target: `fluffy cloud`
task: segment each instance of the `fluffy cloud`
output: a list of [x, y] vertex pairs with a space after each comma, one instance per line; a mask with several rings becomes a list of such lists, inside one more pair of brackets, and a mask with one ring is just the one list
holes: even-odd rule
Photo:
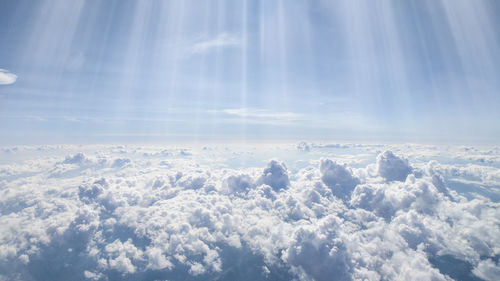
[[253, 180], [249, 175], [242, 174], [242, 175], [233, 176], [229, 176], [226, 181], [226, 183], [228, 194], [235, 194], [243, 192], [243, 193], [246, 192], [254, 185]]
[[399, 158], [390, 151], [385, 151], [385, 152], [377, 156], [377, 167], [379, 175], [389, 181], [404, 181], [408, 175], [412, 170], [408, 163], [406, 159]]
[[2, 69], [0, 69], [0, 85], [6, 85], [15, 83], [17, 79], [17, 75], [14, 74], [6, 70]]
[[268, 164], [266, 168], [264, 169], [263, 173], [257, 182], [261, 184], [266, 184], [272, 187], [275, 191], [279, 191], [280, 189], [285, 188], [290, 184], [286, 166], [282, 163], [275, 160], [271, 160]]
[[473, 271], [475, 275], [485, 280], [492, 281], [497, 279], [500, 275], [500, 266], [496, 263], [490, 259], [486, 259], [486, 260], [481, 261]]
[[318, 224], [300, 227], [294, 231], [291, 242], [285, 251], [284, 260], [292, 266], [292, 271], [296, 273], [301, 279], [328, 280], [350, 280], [351, 276], [350, 272], [351, 268], [351, 260], [347, 252], [345, 243], [339, 236], [338, 231], [341, 227], [341, 222], [336, 216], [331, 216], [320, 220]]
[[360, 183], [359, 179], [353, 176], [351, 171], [344, 165], [337, 164], [333, 160], [325, 159], [321, 161], [320, 167], [320, 171], [322, 175], [322, 180], [327, 186], [331, 188], [333, 194], [340, 198], [349, 198], [356, 185]]
[[[298, 150], [296, 145], [270, 148], [271, 154], [289, 155], [297, 150], [297, 161], [257, 161], [250, 165], [239, 167], [234, 166], [234, 155], [245, 155], [236, 148], [191, 149], [188, 154], [177, 153], [185, 150], [171, 147], [101, 146], [22, 147], [3, 149], [2, 155], [13, 161], [0, 165], [0, 280], [174, 280], [179, 279], [202, 280], [268, 280], [445, 280], [475, 278], [494, 281], [499, 274], [500, 240], [500, 204], [482, 195], [453, 188], [458, 179], [484, 188], [498, 183], [498, 165], [475, 161], [455, 164], [439, 162], [439, 158], [418, 158], [414, 155], [434, 156], [436, 150], [418, 146], [420, 152], [411, 154], [407, 146], [322, 145], [311, 145], [308, 154]], [[483, 152], [474, 150], [477, 156], [483, 153], [494, 157], [493, 152]], [[336, 154], [327, 154], [327, 149], [336, 149]]]

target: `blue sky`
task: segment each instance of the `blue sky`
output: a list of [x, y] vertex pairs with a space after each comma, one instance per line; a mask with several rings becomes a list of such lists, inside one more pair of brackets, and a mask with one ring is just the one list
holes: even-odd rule
[[178, 140], [264, 140], [407, 141], [495, 143], [500, 137], [500, 16], [500, 3], [496, 1], [263, 1], [107, 1], [87, 0], [13, 1], [1, 0], [0, 5], [0, 135], [2, 144], [33, 143], [140, 142]]

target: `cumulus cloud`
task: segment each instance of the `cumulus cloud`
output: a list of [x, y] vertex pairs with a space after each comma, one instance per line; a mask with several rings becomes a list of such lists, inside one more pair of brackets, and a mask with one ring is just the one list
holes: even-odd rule
[[337, 163], [329, 159], [322, 159], [320, 166], [320, 171], [322, 175], [322, 180], [332, 191], [337, 197], [342, 198], [349, 198], [356, 185], [360, 183], [359, 179], [353, 176], [351, 170], [344, 165], [337, 164]]
[[[179, 147], [111, 146], [65, 146], [4, 148], [2, 154], [12, 160], [0, 166], [0, 280], [51, 280], [60, 279], [83, 280], [268, 280], [447, 280], [473, 278], [496, 280], [499, 273], [498, 258], [500, 254], [500, 204], [486, 196], [470, 194], [466, 197], [453, 184], [458, 179], [472, 179], [476, 183], [498, 183], [499, 166], [473, 163], [444, 164], [435, 159], [406, 160], [408, 146], [391, 146], [392, 150], [377, 154], [381, 147], [349, 145], [344, 154], [316, 155], [315, 149], [329, 149], [326, 143], [322, 148], [311, 145], [310, 153], [298, 152], [295, 144], [270, 151], [278, 155], [297, 153], [298, 157], [310, 157], [311, 161], [275, 160], [234, 167], [234, 156], [241, 153], [234, 147], [191, 149], [189, 155], [179, 153]], [[433, 155], [429, 148], [420, 148], [420, 155]]]
[[490, 281], [497, 280], [500, 275], [500, 267], [496, 261], [496, 263], [490, 259], [486, 259], [486, 260], [481, 261], [473, 271], [475, 275], [485, 280]]
[[284, 163], [279, 162], [275, 160], [271, 160], [268, 164], [266, 168], [264, 169], [263, 173], [257, 182], [260, 184], [266, 184], [272, 187], [275, 191], [279, 191], [280, 189], [285, 188], [290, 184], [287, 169]]
[[17, 75], [14, 74], [8, 71], [9, 70], [0, 69], [0, 85], [6, 85], [15, 83], [17, 79]]
[[229, 176], [226, 181], [226, 183], [228, 190], [227, 190], [229, 194], [236, 194], [242, 192], [246, 192], [254, 185], [254, 181], [253, 180], [250, 176], [243, 174], [241, 175], [233, 176]]
[[311, 150], [311, 148], [309, 144], [305, 142], [300, 142], [297, 146], [297, 148], [298, 150], [307, 152]]
[[371, 183], [357, 186], [353, 192], [351, 199], [350, 204], [356, 207], [372, 211], [379, 216], [389, 220], [400, 210], [414, 210], [426, 213], [432, 213], [436, 204], [442, 200], [443, 195], [439, 193], [437, 188], [430, 182], [426, 179], [418, 179], [411, 175], [405, 183], [394, 182], [381, 184]]
[[377, 160], [377, 167], [379, 175], [389, 181], [404, 181], [409, 173], [410, 173], [412, 169], [408, 164], [408, 160], [400, 158], [392, 153], [391, 151], [386, 151], [378, 155]]
[[90, 162], [83, 153], [78, 153], [74, 155], [66, 156], [66, 157], [64, 161], [61, 162], [64, 164], [81, 164], [90, 163]]
[[303, 279], [308, 279], [312, 277], [315, 280], [351, 280], [352, 278], [349, 272], [351, 268], [351, 261], [346, 249], [345, 243], [338, 235], [337, 231], [341, 226], [340, 220], [336, 217], [332, 216], [322, 220], [314, 226], [300, 227], [294, 231], [290, 245], [285, 252], [284, 258], [293, 268], [292, 270]]

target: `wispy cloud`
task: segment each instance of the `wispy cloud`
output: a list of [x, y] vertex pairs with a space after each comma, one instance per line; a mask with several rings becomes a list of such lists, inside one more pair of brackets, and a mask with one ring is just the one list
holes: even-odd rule
[[240, 108], [239, 108], [237, 109], [232, 109], [212, 110], [209, 112], [216, 113], [222, 113], [239, 117], [243, 118], [258, 119], [286, 120], [295, 120], [300, 119], [301, 115], [291, 112], [278, 112], [265, 109]]
[[29, 115], [21, 117], [21, 119], [29, 121], [43, 122], [47, 121], [47, 119], [43, 117], [34, 115]]
[[221, 33], [214, 38], [198, 42], [193, 45], [191, 51], [194, 54], [198, 54], [205, 53], [213, 49], [226, 47], [237, 46], [241, 45], [241, 39], [236, 36], [232, 34], [225, 33]]
[[17, 75], [14, 74], [8, 71], [9, 70], [0, 69], [0, 85], [6, 85], [15, 83], [17, 79]]

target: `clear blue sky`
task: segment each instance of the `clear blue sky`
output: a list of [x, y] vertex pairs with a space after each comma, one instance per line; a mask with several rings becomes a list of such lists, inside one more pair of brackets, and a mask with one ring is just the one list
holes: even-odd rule
[[497, 142], [500, 138], [500, 2], [479, 0], [351, 1], [269, 1], [183, 1], [0, 0], [0, 144], [106, 142], [224, 139], [270, 140], [279, 139], [357, 140], [366, 141]]

